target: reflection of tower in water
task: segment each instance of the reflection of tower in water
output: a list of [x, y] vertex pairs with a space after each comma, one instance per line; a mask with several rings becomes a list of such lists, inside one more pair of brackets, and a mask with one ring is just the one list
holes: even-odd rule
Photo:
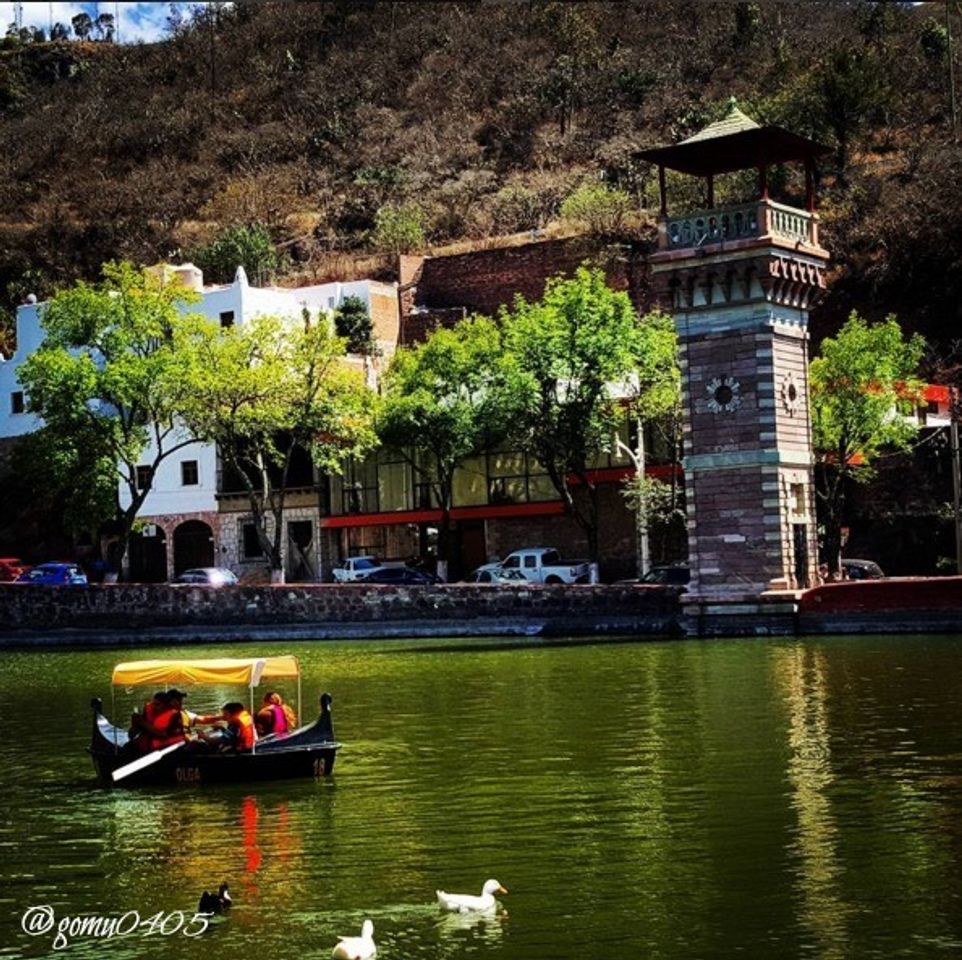
[[788, 740], [791, 753], [786, 774], [791, 787], [791, 802], [797, 817], [796, 839], [788, 851], [797, 864], [795, 871], [801, 906], [801, 920], [819, 944], [818, 956], [824, 960], [844, 960], [848, 954], [849, 942], [847, 928], [854, 908], [842, 895], [842, 867], [838, 852], [838, 831], [832, 811], [830, 792], [836, 778], [832, 769], [826, 667], [823, 652], [797, 645], [777, 652], [776, 668], [789, 710]]

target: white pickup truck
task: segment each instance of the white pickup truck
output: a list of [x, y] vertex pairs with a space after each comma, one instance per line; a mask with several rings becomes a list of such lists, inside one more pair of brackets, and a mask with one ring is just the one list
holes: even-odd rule
[[552, 584], [589, 582], [590, 566], [588, 562], [562, 559], [558, 550], [553, 548], [540, 547], [518, 550], [511, 553], [498, 564], [489, 564], [479, 569], [488, 570], [495, 570], [500, 567], [505, 570], [518, 569], [528, 582]]

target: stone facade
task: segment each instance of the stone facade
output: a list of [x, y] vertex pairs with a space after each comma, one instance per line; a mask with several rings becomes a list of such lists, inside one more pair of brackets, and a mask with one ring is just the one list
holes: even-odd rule
[[684, 384], [684, 465], [687, 498], [692, 598], [755, 595], [771, 588], [803, 588], [815, 582], [817, 557], [807, 376], [808, 308], [825, 285], [824, 268], [827, 255], [815, 242], [791, 244], [769, 234], [750, 239], [701, 244], [696, 248], [664, 249], [651, 258], [658, 298], [675, 314]]

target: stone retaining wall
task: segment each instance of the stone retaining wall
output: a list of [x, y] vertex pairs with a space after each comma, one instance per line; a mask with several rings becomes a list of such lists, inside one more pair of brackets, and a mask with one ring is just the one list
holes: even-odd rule
[[429, 587], [374, 585], [316, 585], [209, 588], [189, 586], [120, 584], [83, 587], [51, 587], [0, 583], [0, 644], [22, 632], [68, 629], [95, 630], [121, 630], [183, 626], [260, 626], [285, 624], [322, 627], [328, 636], [332, 624], [402, 625], [406, 622], [443, 624], [453, 634], [460, 634], [462, 625], [471, 624], [473, 634], [485, 623], [514, 623], [518, 632], [589, 633], [631, 632], [665, 635], [672, 631], [678, 610], [678, 591], [674, 588], [606, 585], [544, 586], [441, 585]]

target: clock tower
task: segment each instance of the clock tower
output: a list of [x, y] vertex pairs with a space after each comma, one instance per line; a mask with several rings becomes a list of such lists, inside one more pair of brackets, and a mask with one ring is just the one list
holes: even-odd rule
[[[824, 288], [828, 253], [820, 246], [814, 194], [814, 164], [827, 148], [779, 127], [758, 125], [731, 103], [726, 117], [678, 144], [646, 151], [642, 156], [658, 166], [661, 203], [657, 252], [650, 259], [657, 300], [675, 318], [683, 380], [684, 467], [688, 516], [689, 556], [692, 574], [689, 596], [693, 602], [745, 598], [773, 589], [801, 589], [814, 584], [817, 565], [813, 483], [813, 460], [808, 392], [808, 311]], [[705, 190], [704, 208], [670, 215], [665, 169], [703, 179]], [[802, 165], [805, 176], [804, 208], [777, 202], [769, 195], [769, 170], [788, 162]], [[714, 195], [715, 176], [744, 170], [757, 171], [755, 196], [749, 202], [717, 206]]]

